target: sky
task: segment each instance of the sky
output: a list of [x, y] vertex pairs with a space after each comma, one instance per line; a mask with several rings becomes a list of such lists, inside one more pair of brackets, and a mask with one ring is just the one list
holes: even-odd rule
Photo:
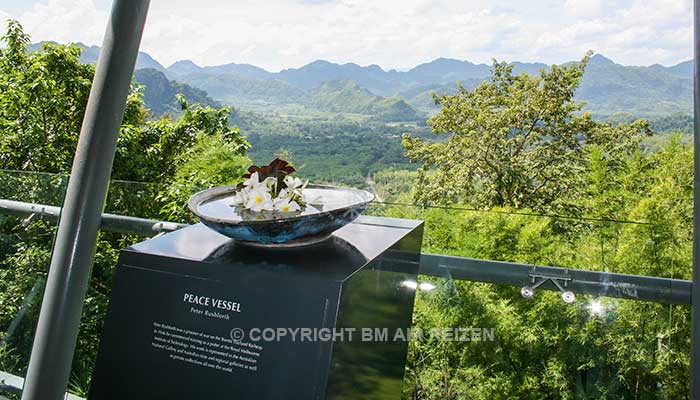
[[[692, 0], [241, 0], [152, 0], [141, 48], [166, 66], [185, 58], [202, 66], [230, 63], [249, 63], [273, 71], [298, 67], [318, 59], [341, 63], [352, 62], [362, 65], [376, 64], [385, 69], [404, 69], [442, 57], [490, 64], [492, 60], [557, 63], [580, 59], [589, 48], [623, 65], [675, 64], [692, 58]], [[0, 20], [18, 19], [34, 41], [50, 40], [100, 45], [111, 5], [110, 0], [0, 0]]]

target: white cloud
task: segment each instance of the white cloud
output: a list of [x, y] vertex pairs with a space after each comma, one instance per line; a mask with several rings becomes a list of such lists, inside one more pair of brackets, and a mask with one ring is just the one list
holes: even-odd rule
[[[557, 63], [580, 58], [586, 50], [593, 49], [619, 62], [630, 64], [674, 63], [692, 57], [692, 9], [690, 0], [573, 0], [553, 6], [551, 0], [512, 1], [508, 4], [494, 0], [453, 1], [449, 0], [265, 0], [237, 0], [234, 6], [229, 0], [207, 0], [206, 5], [190, 0], [153, 1], [141, 48], [166, 65], [181, 59], [191, 59], [203, 66], [231, 62], [255, 64], [272, 70], [300, 66], [315, 59], [325, 59], [336, 62], [355, 62], [363, 65], [378, 64], [386, 68], [412, 66], [441, 56], [488, 63], [493, 57], [503, 60], [540, 61]], [[19, 15], [11, 15], [20, 19], [34, 40], [80, 41], [100, 45], [109, 9], [106, 1], [96, 0], [49, 0], [43, 4], [38, 2]]]
[[98, 10], [92, 0], [49, 0], [48, 3], [37, 3], [28, 11], [13, 17], [19, 19], [25, 29], [32, 37], [33, 41], [53, 40], [58, 42], [81, 41], [91, 44], [100, 44], [104, 33], [108, 14], [105, 10]]
[[[11, 18], [10, 14], [0, 10], [0, 29], [4, 29], [6, 26], [6, 21]], [[0, 42], [0, 46], [2, 45]]]
[[564, 6], [566, 12], [573, 16], [580, 17], [596, 17], [600, 15], [604, 12], [604, 4], [602, 0], [567, 0]]
[[608, 10], [605, 15], [595, 18], [582, 18], [570, 25], [559, 29], [542, 32], [535, 42], [535, 54], [543, 56], [575, 50], [581, 54], [591, 48], [623, 64], [646, 65], [657, 63], [670, 64], [692, 58], [692, 5], [690, 1], [667, 0], [637, 0], [625, 7]]

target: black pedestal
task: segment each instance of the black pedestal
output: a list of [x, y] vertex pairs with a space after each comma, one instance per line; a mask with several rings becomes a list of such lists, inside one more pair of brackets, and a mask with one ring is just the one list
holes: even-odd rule
[[328, 241], [312, 246], [286, 250], [262, 249], [237, 244], [200, 224], [137, 244], [121, 252], [89, 397], [94, 400], [113, 399], [256, 399], [400, 399], [408, 342], [396, 333], [410, 328], [422, 237], [422, 222], [361, 216], [359, 220], [339, 230]]

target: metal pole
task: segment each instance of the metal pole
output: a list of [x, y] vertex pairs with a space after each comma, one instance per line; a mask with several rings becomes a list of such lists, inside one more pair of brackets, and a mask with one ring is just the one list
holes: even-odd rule
[[[492, 283], [520, 287], [532, 285], [531, 279], [535, 275], [543, 275], [554, 278], [567, 279], [567, 289], [574, 293], [671, 304], [690, 304], [692, 285], [690, 281], [655, 277], [611, 273], [547, 266], [536, 266], [523, 264], [422, 253], [421, 257], [420, 274], [458, 280]], [[552, 290], [561, 290], [552, 282], [546, 282], [539, 289]]]
[[693, 222], [693, 280], [691, 298], [691, 318], [692, 322], [691, 337], [690, 395], [691, 400], [700, 400], [700, 24], [700, 0], [694, 0], [693, 24], [694, 28], [694, 144], [694, 167]]
[[[136, 234], [144, 236], [151, 236], [158, 233], [170, 232], [185, 227], [189, 225], [173, 222], [163, 221], [120, 215], [115, 214], [103, 213], [101, 217], [100, 229], [108, 231], [129, 234]], [[53, 222], [57, 222], [61, 213], [60, 207], [0, 199], [0, 214], [9, 214], [26, 217], [29, 221], [33, 218], [40, 218]]]
[[23, 393], [22, 400], [58, 400], [64, 398], [69, 378], [86, 289], [93, 260], [94, 251], [118, 136], [145, 22], [150, 0], [115, 0], [112, 9], [86, 110], [73, 164], [50, 266], [47, 282]]

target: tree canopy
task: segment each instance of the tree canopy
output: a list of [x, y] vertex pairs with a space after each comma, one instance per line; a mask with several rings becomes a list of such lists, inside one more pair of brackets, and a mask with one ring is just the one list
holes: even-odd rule
[[641, 120], [628, 124], [613, 125], [594, 121], [588, 113], [580, 113], [583, 105], [572, 99], [591, 55], [587, 54], [580, 62], [562, 66], [554, 66], [536, 76], [512, 73], [513, 65], [494, 62], [491, 78], [471, 91], [460, 86], [458, 94], [435, 96], [435, 103], [441, 106], [440, 112], [428, 121], [434, 133], [448, 136], [445, 140], [429, 141], [404, 135], [404, 145], [409, 159], [422, 163], [417, 184], [416, 200], [422, 203], [469, 203], [483, 207], [504, 206], [543, 209], [557, 203], [557, 199], [578, 189], [577, 181], [572, 178], [580, 171], [586, 146], [593, 145], [604, 146], [606, 152], [618, 152], [638, 148], [641, 136], [651, 133], [646, 122]]
[[[60, 206], [75, 151], [95, 69], [93, 65], [80, 63], [80, 47], [46, 43], [37, 51], [27, 51], [29, 39], [18, 22], [10, 21], [3, 39], [7, 46], [0, 50], [0, 198]], [[249, 144], [239, 129], [228, 125], [230, 108], [217, 109], [188, 103], [184, 96], [177, 97], [182, 116], [176, 121], [167, 116], [156, 120], [148, 120], [141, 87], [134, 82], [129, 94], [119, 135], [106, 208], [109, 212], [140, 217], [186, 220], [190, 216], [185, 211], [187, 198], [196, 191], [215, 185], [238, 183], [251, 162], [246, 155]], [[25, 223], [12, 216], [0, 214], [0, 369], [21, 376], [25, 374], [40, 302], [36, 301], [42, 290], [51, 254], [53, 226], [46, 221], [30, 219]], [[88, 387], [119, 249], [143, 238], [100, 231], [90, 285], [86, 297], [71, 378], [71, 391], [85, 396]]]

